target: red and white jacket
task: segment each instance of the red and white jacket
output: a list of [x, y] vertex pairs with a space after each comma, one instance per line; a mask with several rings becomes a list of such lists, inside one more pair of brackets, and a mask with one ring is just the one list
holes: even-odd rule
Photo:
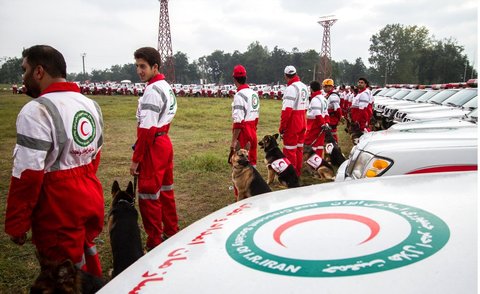
[[325, 97], [323, 96], [321, 91], [311, 93], [312, 98], [308, 107], [307, 114], [307, 129], [305, 141], [306, 144], [311, 144], [319, 135], [322, 129], [322, 126], [329, 123], [329, 117], [327, 109], [328, 107], [328, 103]]
[[[100, 152], [103, 142], [103, 122], [101, 110], [96, 102], [82, 95], [78, 86], [73, 83], [62, 82], [52, 84], [42, 92], [40, 97], [33, 100], [26, 104], [19, 113], [16, 123], [17, 133], [17, 141], [13, 156], [14, 160], [10, 187], [9, 191], [5, 224], [5, 230], [9, 235], [17, 237], [22, 236], [32, 227], [32, 215], [40, 196], [47, 197], [47, 201], [54, 202], [58, 199], [63, 203], [57, 203], [58, 207], [44, 207], [37, 214], [48, 213], [48, 209], [62, 215], [81, 208], [76, 204], [90, 200], [77, 198], [74, 177], [89, 174], [93, 181], [98, 184], [100, 191], [94, 191], [102, 197], [101, 213], [103, 213], [103, 194], [99, 181], [94, 177], [100, 160]], [[62, 188], [58, 188], [58, 180], [62, 181]]]
[[342, 110], [340, 106], [340, 97], [338, 93], [334, 92], [332, 90], [325, 95], [328, 100], [328, 111], [330, 118], [330, 123], [334, 126], [338, 125], [342, 116]]
[[372, 99], [370, 90], [366, 89], [364, 89], [364, 90], [360, 92], [355, 96], [353, 97], [352, 102], [351, 108], [354, 108], [363, 109], [367, 108], [370, 103], [370, 102]]
[[258, 94], [254, 90], [250, 89], [248, 85], [244, 84], [246, 85], [241, 85], [237, 88], [237, 92], [234, 96], [232, 104], [232, 109], [233, 129], [244, 129], [247, 124], [252, 124], [256, 127], [259, 118], [259, 114], [260, 104]]
[[282, 106], [281, 118], [279, 130], [280, 133], [290, 132], [293, 133], [297, 133], [301, 131], [306, 129], [306, 118], [305, 114], [308, 106], [308, 89], [306, 85], [301, 82], [298, 76], [294, 76], [288, 83], [287, 87], [284, 92]]
[[173, 120], [177, 110], [177, 104], [176, 97], [171, 87], [165, 80], [163, 74], [159, 74], [150, 80], [144, 91], [144, 95], [139, 98], [136, 116], [138, 124], [137, 131], [137, 140], [132, 160], [134, 162], [141, 162], [144, 157], [147, 144], [152, 143], [154, 140], [157, 133], [168, 133], [171, 121]]

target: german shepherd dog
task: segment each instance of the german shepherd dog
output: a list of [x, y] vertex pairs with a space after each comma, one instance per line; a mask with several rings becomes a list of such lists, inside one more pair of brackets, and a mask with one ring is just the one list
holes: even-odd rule
[[328, 157], [329, 160], [331, 164], [337, 168], [343, 163], [346, 159], [331, 132], [332, 131], [325, 131], [325, 153]]
[[135, 193], [131, 180], [125, 191], [121, 190], [117, 181], [114, 181], [112, 187], [112, 201], [108, 221], [108, 228], [113, 258], [113, 269], [112, 278], [115, 277], [141, 257], [143, 256], [142, 242], [138, 222], [138, 213], [135, 207]]
[[359, 141], [359, 139], [363, 134], [364, 132], [362, 131], [358, 122], [353, 122], [355, 123], [351, 123], [349, 130], [350, 137], [352, 141], [353, 145], [357, 145]]
[[62, 262], [56, 262], [39, 259], [41, 267], [40, 275], [39, 275], [30, 289], [30, 293], [37, 294], [69, 293], [74, 294], [84, 293], [83, 294], [95, 293], [101, 289], [105, 285], [105, 281], [100, 278], [76, 268], [71, 260], [69, 259]]
[[306, 167], [312, 175], [316, 175], [321, 179], [334, 180], [335, 174], [333, 167], [327, 160], [325, 160], [315, 153], [311, 145], [305, 145], [303, 151], [303, 159]]
[[269, 185], [273, 183], [276, 174], [280, 183], [287, 186], [288, 188], [299, 187], [299, 179], [293, 166], [288, 160], [278, 146], [277, 140], [280, 134], [275, 134], [273, 135], [267, 135], [259, 142], [259, 146], [265, 151], [265, 162], [267, 166], [268, 172], [268, 177], [267, 182]]
[[248, 150], [242, 149], [237, 148], [233, 154], [231, 158], [232, 168], [232, 180], [238, 193], [237, 200], [241, 200], [253, 196], [269, 192], [271, 192], [271, 189], [262, 177], [255, 167], [250, 164], [248, 157]]

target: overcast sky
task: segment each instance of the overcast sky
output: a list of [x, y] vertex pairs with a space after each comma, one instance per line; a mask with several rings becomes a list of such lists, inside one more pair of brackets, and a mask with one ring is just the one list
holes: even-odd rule
[[[249, 44], [256, 41], [271, 50], [276, 46], [290, 52], [295, 46], [302, 52], [311, 49], [320, 52], [321, 48], [323, 29], [317, 22], [320, 16], [335, 15], [338, 19], [331, 30], [332, 58], [337, 61], [345, 59], [353, 63], [358, 56], [368, 65], [370, 37], [388, 24], [399, 23], [405, 25], [426, 26], [436, 39], [453, 38], [463, 47], [471, 62], [478, 68], [478, 0], [334, 0], [245, 0], [241, 1], [227, 0], [169, 0], [169, 6], [173, 51], [186, 52], [190, 62], [202, 56], [211, 54], [216, 48], [230, 54], [235, 50], [245, 52]], [[82, 72], [82, 53], [86, 53], [85, 61], [86, 71], [109, 69], [111, 65], [133, 63], [133, 50], [145, 46], [157, 47], [159, 13], [160, 3], [156, 0], [0, 0], [0, 57], [20, 57], [22, 48], [38, 44], [52, 45], [64, 54], [67, 62], [67, 72]]]

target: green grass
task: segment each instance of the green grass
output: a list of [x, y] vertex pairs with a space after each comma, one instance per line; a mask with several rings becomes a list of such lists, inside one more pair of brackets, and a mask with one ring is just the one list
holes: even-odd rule
[[[185, 98], [179, 97], [177, 114], [173, 122], [170, 133], [174, 148], [174, 164], [175, 192], [179, 217], [179, 226], [183, 228], [214, 211], [234, 202], [233, 192], [229, 189], [231, 185], [231, 169], [227, 162], [231, 137], [231, 98]], [[98, 176], [104, 188], [105, 204], [107, 214], [111, 202], [110, 191], [113, 180], [118, 180], [123, 190], [132, 178], [128, 173], [132, 153], [131, 146], [135, 142], [136, 126], [135, 114], [138, 98], [131, 96], [92, 96], [102, 108], [105, 126], [104, 135], [104, 146]], [[40, 271], [35, 258], [33, 245], [29, 242], [21, 247], [13, 244], [4, 232], [0, 236], [0, 293], [18, 293], [27, 292], [28, 288]], [[12, 156], [16, 135], [15, 125], [16, 117], [22, 106], [30, 100], [24, 95], [13, 95], [7, 91], [0, 91], [0, 130], [1, 136], [0, 155], [0, 198], [1, 220], [4, 225], [6, 198], [12, 166]], [[271, 100], [261, 100], [260, 120], [258, 128], [258, 138], [277, 132], [281, 108], [281, 101]], [[101, 258], [103, 268], [105, 275], [112, 266], [110, 247], [106, 230], [103, 231], [97, 245]], [[265, 177], [267, 172], [263, 163], [264, 153], [259, 149], [257, 170]], [[339, 128], [342, 151], [348, 152], [350, 146], [343, 131]], [[322, 183], [318, 180], [304, 174], [301, 179], [304, 185]], [[274, 184], [273, 190], [284, 189]]]

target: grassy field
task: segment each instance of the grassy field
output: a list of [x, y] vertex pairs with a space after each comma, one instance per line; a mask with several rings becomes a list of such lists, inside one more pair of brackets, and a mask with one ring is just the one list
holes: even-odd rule
[[[234, 199], [233, 191], [229, 190], [231, 184], [231, 169], [227, 163], [227, 159], [231, 137], [231, 98], [185, 98], [179, 97], [177, 114], [173, 122], [170, 133], [175, 153], [174, 164], [175, 190], [180, 227], [183, 228], [212, 212], [232, 203]], [[21, 247], [12, 243], [4, 232], [5, 210], [12, 165], [12, 154], [16, 139], [15, 120], [22, 106], [30, 100], [26, 95], [13, 95], [8, 91], [0, 90], [0, 132], [1, 136], [0, 153], [0, 200], [2, 231], [0, 235], [0, 293], [26, 293], [30, 285], [39, 273], [39, 268], [35, 258], [33, 245], [29, 242]], [[111, 199], [110, 191], [113, 180], [118, 180], [123, 190], [127, 184], [132, 179], [128, 172], [132, 152], [130, 147], [135, 140], [135, 114], [138, 98], [131, 96], [93, 96], [103, 110], [105, 127], [104, 134], [104, 146], [98, 176], [103, 185], [107, 215]], [[282, 101], [270, 100], [262, 100], [258, 136], [275, 133], [278, 129]], [[111, 267], [112, 263], [108, 235], [105, 231], [101, 234], [97, 245], [105, 275]], [[340, 127], [340, 147], [347, 153], [352, 147]], [[261, 174], [266, 178], [266, 169], [262, 163], [264, 158], [263, 150], [259, 150], [259, 161], [258, 168]], [[304, 185], [322, 183], [318, 180], [304, 173], [302, 180]], [[275, 184], [274, 190], [283, 189]]]

